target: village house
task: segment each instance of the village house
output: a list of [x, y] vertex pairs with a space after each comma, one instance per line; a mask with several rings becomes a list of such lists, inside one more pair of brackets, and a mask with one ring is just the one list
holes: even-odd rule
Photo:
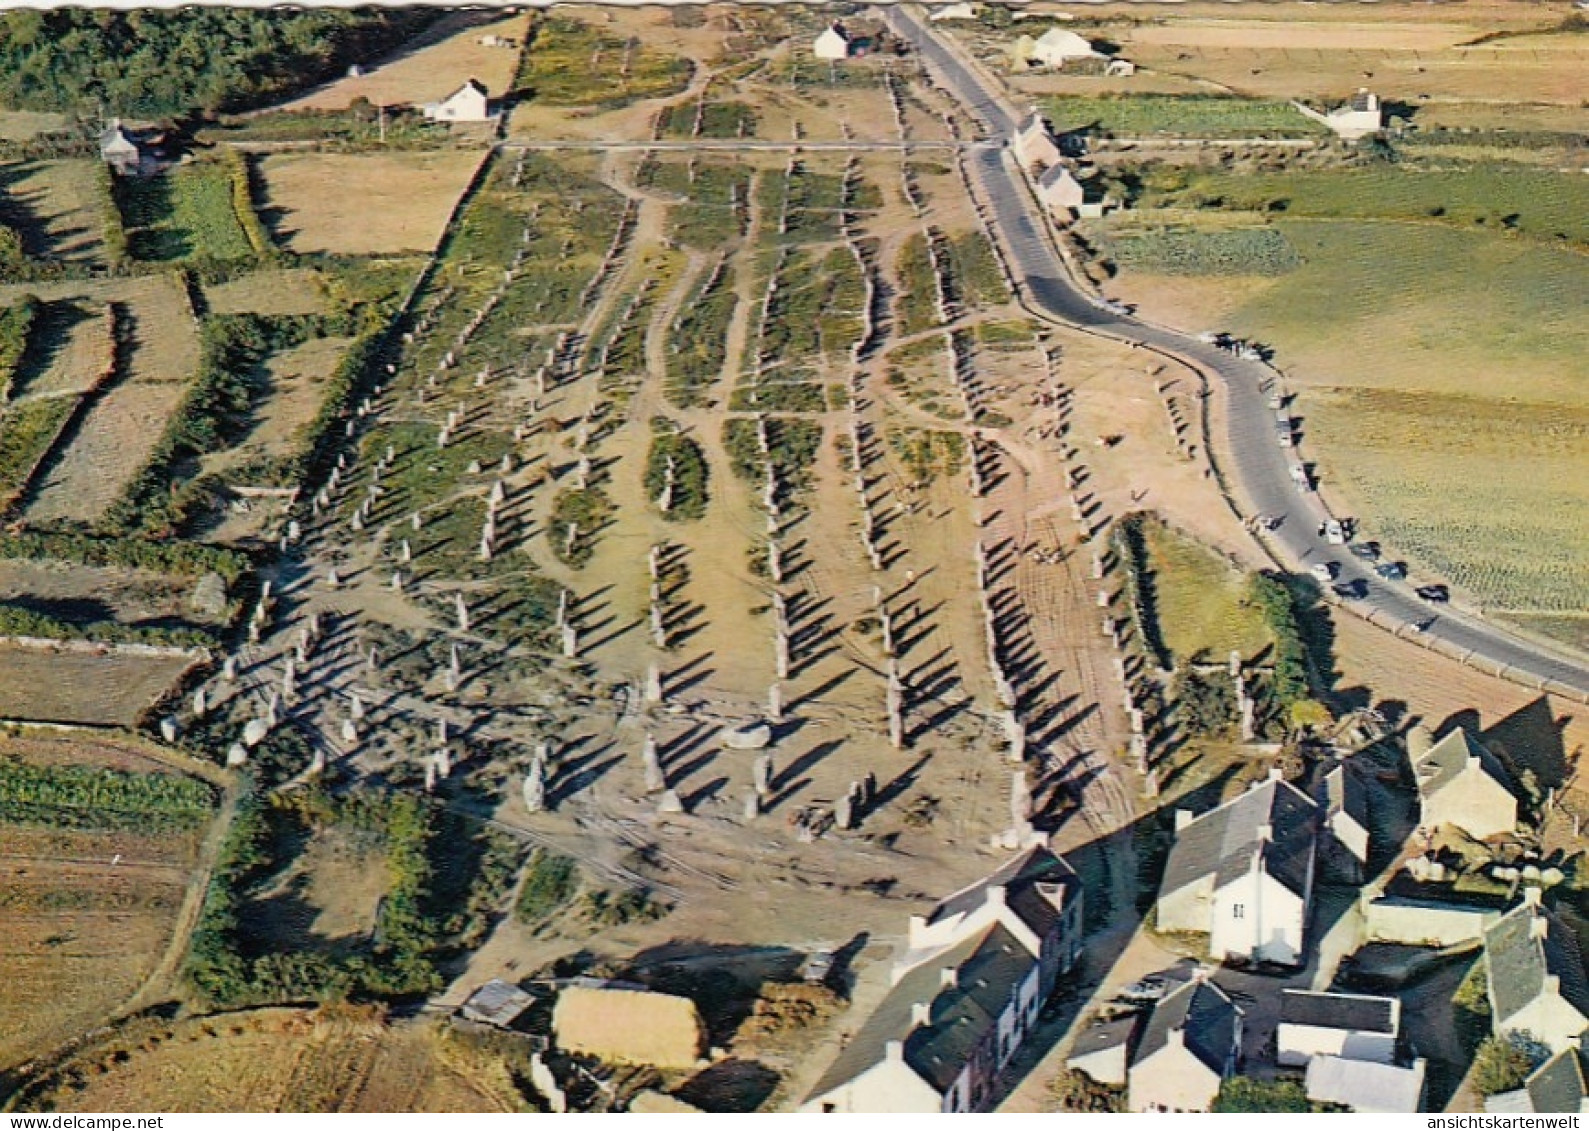
[[1032, 68], [1062, 69], [1066, 63], [1074, 60], [1102, 58], [1087, 39], [1075, 33], [1055, 26], [1034, 39], [1027, 35], [1021, 35], [1012, 50], [1013, 59]]
[[1302, 962], [1306, 926], [1314, 876], [1317, 807], [1304, 793], [1282, 779], [1279, 770], [1271, 770], [1269, 777], [1240, 796], [1196, 818], [1184, 809], [1176, 812], [1176, 839], [1167, 861], [1157, 903], [1158, 929], [1209, 934], [1209, 948], [1212, 958], [1263, 961], [1292, 965]]
[[508, 1030], [517, 1019], [532, 1003], [532, 997], [519, 987], [500, 979], [493, 979], [475, 990], [459, 1009], [459, 1016], [466, 1020]]
[[460, 87], [439, 102], [425, 104], [421, 109], [424, 117], [430, 120], [447, 123], [475, 123], [491, 121], [494, 117], [487, 88], [476, 79], [470, 78]]
[[1490, 1096], [1485, 1103], [1485, 1113], [1503, 1115], [1555, 1114], [1589, 1114], [1589, 1084], [1586, 1079], [1583, 1048], [1576, 1047], [1561, 1050], [1547, 1060], [1530, 1074], [1519, 1089]]
[[1422, 1106], [1427, 1065], [1422, 1057], [1406, 1067], [1382, 1062], [1319, 1054], [1309, 1060], [1304, 1085], [1308, 1099], [1315, 1103], [1342, 1106], [1360, 1114], [1398, 1114], [1419, 1112]]
[[1223, 1081], [1236, 1071], [1240, 1056], [1244, 1012], [1199, 968], [1191, 979], [1167, 993], [1156, 1005], [1145, 1026], [1128, 1075], [1128, 1108], [1133, 1112], [1208, 1112]]
[[1361, 884], [1368, 858], [1370, 837], [1367, 796], [1363, 784], [1349, 766], [1343, 764], [1335, 767], [1325, 775], [1320, 792], [1321, 823], [1319, 848], [1320, 868], [1342, 882]]
[[1074, 219], [1081, 209], [1085, 198], [1085, 190], [1068, 167], [1062, 164], [1053, 164], [1038, 178], [1036, 191], [1040, 201], [1057, 222], [1064, 223]]
[[137, 176], [149, 174], [158, 170], [164, 136], [160, 131], [127, 127], [118, 119], [113, 119], [100, 134], [98, 144], [101, 160], [118, 176]]
[[1512, 1032], [1525, 1033], [1556, 1051], [1576, 1047], [1589, 1025], [1589, 985], [1573, 933], [1554, 914], [1540, 904], [1538, 888], [1526, 888], [1524, 902], [1484, 932], [1485, 962], [1493, 1032], [1499, 1037]]
[[1280, 1017], [1276, 1037], [1276, 1061], [1283, 1066], [1305, 1066], [1314, 1056], [1325, 1055], [1392, 1065], [1395, 1060], [1402, 1004], [1395, 998], [1353, 994], [1286, 989], [1281, 992]]
[[933, 9], [929, 15], [929, 20], [933, 22], [958, 21], [964, 21], [976, 19], [980, 13], [981, 5], [967, 0], [961, 0], [961, 2], [949, 3]]
[[1134, 1013], [1124, 1017], [1095, 1022], [1077, 1036], [1066, 1059], [1067, 1067], [1084, 1073], [1096, 1082], [1110, 1086], [1124, 1086], [1128, 1083], [1130, 1059], [1141, 1024], [1142, 1015]]
[[1519, 808], [1507, 774], [1493, 754], [1476, 741], [1466, 730], [1457, 727], [1436, 743], [1426, 728], [1418, 727], [1409, 732], [1407, 746], [1420, 800], [1420, 827], [1432, 832], [1447, 824], [1481, 840], [1515, 830]]
[[814, 39], [813, 52], [816, 58], [831, 61], [846, 59], [851, 54], [851, 38], [840, 23], [833, 22]]
[[1072, 967], [1080, 955], [1082, 893], [1079, 879], [1062, 859], [1036, 845], [984, 879], [944, 899], [927, 914], [910, 919], [906, 952], [892, 970], [892, 988], [811, 1091], [801, 1110], [809, 1112], [933, 1113], [979, 1110], [987, 1103], [996, 1077], [1024, 1041], [1060, 976]]
[[1345, 140], [1356, 140], [1379, 133], [1383, 128], [1383, 112], [1379, 96], [1361, 87], [1349, 101], [1333, 109], [1322, 113], [1299, 102], [1292, 102], [1293, 106], [1307, 117], [1325, 126]]
[[1046, 119], [1034, 110], [1026, 115], [1017, 126], [1012, 145], [1017, 160], [1024, 169], [1046, 169], [1058, 163], [1061, 158], [1061, 149]]

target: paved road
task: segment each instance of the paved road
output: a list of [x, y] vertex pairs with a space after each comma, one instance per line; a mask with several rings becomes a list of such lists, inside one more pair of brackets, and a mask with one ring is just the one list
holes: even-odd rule
[[[969, 167], [1005, 248], [1028, 305], [1060, 322], [1183, 358], [1223, 382], [1228, 392], [1224, 417], [1229, 462], [1224, 475], [1244, 498], [1248, 513], [1279, 518], [1279, 528], [1264, 536], [1276, 558], [1301, 572], [1321, 562], [1339, 565], [1338, 583], [1358, 582], [1368, 587], [1365, 598], [1345, 603], [1373, 623], [1488, 671], [1531, 687], [1589, 700], [1589, 665], [1547, 650], [1459, 610], [1423, 603], [1408, 584], [1382, 580], [1342, 547], [1328, 544], [1319, 532], [1328, 515], [1316, 493], [1300, 491], [1290, 476], [1295, 452], [1278, 444], [1275, 412], [1269, 401], [1277, 374], [1261, 362], [1248, 360], [1194, 338], [1105, 309], [1079, 289], [1061, 259], [1025, 179], [1006, 149], [978, 148], [968, 153]], [[903, 7], [890, 7], [887, 17], [895, 33], [912, 42], [937, 79], [979, 119], [990, 137], [1007, 137], [1015, 126], [1015, 110], [1002, 99], [992, 81]]]

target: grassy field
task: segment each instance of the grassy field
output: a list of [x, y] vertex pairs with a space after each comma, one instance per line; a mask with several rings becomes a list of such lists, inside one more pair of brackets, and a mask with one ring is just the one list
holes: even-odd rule
[[299, 253], [322, 251], [343, 254], [380, 254], [432, 250], [454, 205], [483, 157], [481, 150], [450, 150], [446, 151], [360, 154], [299, 153], [267, 155], [258, 165], [267, 197], [260, 216], [279, 244]]
[[1258, 211], [1310, 218], [1425, 220], [1458, 227], [1513, 231], [1548, 240], [1562, 240], [1579, 245], [1589, 244], [1589, 177], [1496, 164], [1455, 171], [1432, 171], [1398, 167], [1293, 173], [1200, 173], [1187, 176], [1182, 188], [1145, 197], [1142, 204], [1207, 206], [1212, 202], [1225, 209]]
[[1102, 250], [1118, 265], [1129, 270], [1168, 275], [1213, 276], [1241, 275], [1276, 276], [1295, 269], [1302, 263], [1295, 249], [1281, 232], [1272, 227], [1237, 227], [1222, 229], [1189, 226], [1145, 226], [1137, 229], [1119, 223], [1092, 227], [1088, 235], [1096, 235]]
[[1178, 665], [1200, 655], [1212, 662], [1223, 662], [1231, 651], [1238, 651], [1249, 660], [1273, 643], [1259, 610], [1244, 601], [1246, 576], [1208, 548], [1159, 522], [1148, 521], [1143, 524], [1161, 637]]
[[647, 49], [640, 39], [611, 36], [580, 20], [558, 15], [539, 19], [532, 27], [531, 36], [514, 88], [522, 95], [549, 105], [596, 105], [610, 110], [633, 102], [680, 93], [688, 84], [692, 69], [690, 61], [671, 54]]
[[[8, 1065], [57, 1045], [104, 1021], [137, 990], [165, 949], [195, 857], [202, 825], [164, 831], [140, 831], [113, 808], [121, 791], [106, 791], [93, 801], [83, 791], [63, 792], [59, 786], [80, 774], [108, 767], [135, 773], [129, 784], [190, 783], [192, 779], [147, 773], [156, 763], [111, 743], [73, 738], [12, 737], [0, 738], [0, 843], [6, 847], [0, 866], [0, 973], [9, 989], [0, 1001], [0, 1065]], [[65, 823], [54, 808], [19, 803], [18, 798], [39, 798], [43, 781], [51, 782], [57, 804], [85, 801], [86, 807], [71, 807]], [[105, 865], [119, 853], [123, 862], [113, 869]]]
[[142, 179], [123, 179], [119, 184], [120, 203], [128, 230], [130, 250], [137, 259], [154, 262], [176, 262], [192, 259], [237, 260], [250, 258], [253, 253], [233, 206], [231, 182], [226, 171], [216, 163], [198, 162], [173, 169], [164, 175]]
[[0, 718], [97, 726], [133, 727], [153, 702], [170, 689], [194, 661], [187, 657], [144, 656], [0, 644]]
[[101, 199], [94, 182], [95, 163], [89, 159], [19, 161], [0, 166], [0, 189], [4, 193], [3, 218], [20, 232], [26, 253], [37, 258], [56, 258], [75, 263], [98, 264], [103, 263]]
[[77, 1056], [24, 1106], [44, 1110], [105, 1110], [243, 1112], [247, 1111], [500, 1112], [523, 1110], [523, 1101], [503, 1060], [423, 1021], [386, 1025], [376, 1010], [348, 1008], [321, 1011], [266, 1009], [136, 1029], [108, 1038]]
[[12, 405], [0, 412], [0, 509], [7, 509], [16, 502], [32, 474], [58, 435], [77, 399], [67, 396], [33, 400]]
[[204, 297], [212, 314], [252, 313], [270, 315], [323, 314], [328, 308], [318, 274], [311, 269], [286, 269], [255, 272], [204, 288]]
[[1057, 96], [1047, 99], [1044, 106], [1056, 131], [1087, 129], [1118, 136], [1178, 135], [1204, 137], [1249, 137], [1306, 136], [1323, 130], [1285, 102], [1209, 96], [1145, 95], [1111, 96]]

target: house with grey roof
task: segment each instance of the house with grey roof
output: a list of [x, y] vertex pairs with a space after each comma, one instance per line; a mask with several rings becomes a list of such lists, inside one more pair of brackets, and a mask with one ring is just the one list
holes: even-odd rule
[[1283, 1066], [1305, 1066], [1314, 1056], [1327, 1055], [1391, 1064], [1395, 1059], [1402, 1004], [1395, 998], [1356, 994], [1286, 989], [1281, 992], [1279, 1023], [1276, 1036], [1276, 1061]]
[[1359, 777], [1346, 763], [1336, 766], [1325, 775], [1319, 792], [1320, 820], [1319, 864], [1320, 870], [1344, 883], [1362, 883], [1368, 859], [1370, 837], [1367, 793]]
[[534, 1001], [529, 994], [515, 985], [500, 979], [493, 979], [476, 989], [459, 1009], [459, 1014], [463, 1019], [504, 1029], [510, 1028], [517, 1019]]
[[1274, 769], [1266, 781], [1254, 784], [1247, 792], [1196, 818], [1183, 809], [1176, 813], [1176, 839], [1167, 860], [1157, 902], [1157, 925], [1160, 930], [1208, 933], [1210, 955], [1218, 961], [1231, 958], [1293, 965], [1302, 961], [1315, 866], [1318, 806]]
[[1514, 831], [1519, 808], [1509, 775], [1492, 753], [1461, 727], [1453, 730], [1436, 743], [1427, 729], [1419, 727], [1409, 733], [1407, 744], [1420, 802], [1420, 826], [1429, 831], [1450, 825], [1479, 840]]
[[1041, 168], [1046, 169], [1057, 164], [1061, 158], [1061, 150], [1048, 121], [1034, 109], [1018, 123], [1012, 142], [1012, 148], [1016, 158], [1023, 169]]
[[1505, 1115], [1550, 1114], [1589, 1114], [1589, 1084], [1586, 1080], [1585, 1055], [1581, 1046], [1561, 1050], [1532, 1072], [1519, 1089], [1489, 1096], [1485, 1104], [1485, 1113]]
[[1123, 1086], [1127, 1083], [1130, 1059], [1141, 1027], [1142, 1014], [1134, 1013], [1124, 1017], [1096, 1021], [1081, 1032], [1074, 1041], [1066, 1060], [1067, 1067], [1084, 1073], [1096, 1082], [1111, 1086]]
[[1036, 190], [1040, 201], [1055, 219], [1063, 222], [1073, 219], [1085, 200], [1085, 189], [1067, 165], [1053, 164], [1039, 176]]
[[1576, 1047], [1589, 1026], [1589, 986], [1574, 935], [1553, 913], [1541, 905], [1537, 888], [1525, 889], [1525, 902], [1493, 924], [1484, 933], [1485, 961], [1493, 1032], [1499, 1037], [1512, 1032], [1525, 1033], [1555, 1051]]
[[1064, 860], [1035, 845], [985, 879], [956, 892], [910, 922], [906, 954], [893, 966], [891, 990], [814, 1086], [801, 1110], [815, 1112], [927, 1113], [980, 1110], [989, 1102], [997, 1075], [1021, 1046], [1058, 979], [1080, 956], [1081, 884]]
[[1208, 1111], [1224, 1079], [1235, 1073], [1240, 1057], [1244, 1011], [1209, 978], [1207, 970], [1198, 969], [1190, 980], [1169, 991], [1155, 1006], [1144, 1028], [1128, 1073], [1128, 1108], [1134, 1112], [1195, 1112]]
[[1426, 1080], [1426, 1061], [1420, 1057], [1408, 1066], [1329, 1055], [1319, 1055], [1309, 1059], [1305, 1079], [1305, 1091], [1311, 1102], [1349, 1108], [1353, 1113], [1374, 1114], [1416, 1113], [1421, 1110]]

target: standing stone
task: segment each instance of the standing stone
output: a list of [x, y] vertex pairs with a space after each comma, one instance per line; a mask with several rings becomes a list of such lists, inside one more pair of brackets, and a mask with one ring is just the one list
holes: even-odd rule
[[162, 741], [168, 744], [174, 744], [179, 736], [177, 720], [171, 716], [166, 716], [160, 720], [159, 729]]
[[847, 793], [836, 800], [834, 808], [835, 825], [838, 829], [848, 830], [854, 827], [853, 797]]
[[1009, 757], [1012, 761], [1019, 762], [1024, 760], [1026, 749], [1026, 732], [1025, 727], [1016, 711], [1010, 710], [1003, 713], [1003, 724]]
[[355, 746], [359, 738], [358, 724], [351, 718], [342, 721], [340, 731], [343, 744], [350, 747]]
[[769, 720], [776, 723], [782, 721], [784, 709], [783, 695], [780, 684], [774, 683], [769, 686], [768, 695], [768, 714]]
[[645, 696], [646, 702], [654, 704], [661, 703], [664, 697], [662, 677], [658, 665], [650, 664], [647, 670], [645, 688]]
[[756, 791], [752, 790], [747, 792], [744, 799], [742, 812], [743, 820], [747, 822], [753, 821], [760, 816], [762, 802], [761, 797]]
[[662, 791], [657, 804], [657, 813], [662, 814], [685, 814], [686, 809], [680, 796], [676, 790], [669, 788]]
[[341, 581], [338, 571], [334, 568], [330, 568], [327, 572], [325, 580], [328, 587], [333, 590], [339, 588]]
[[561, 651], [564, 658], [569, 659], [577, 659], [578, 649], [578, 637], [577, 630], [571, 625], [565, 623], [561, 630]]
[[544, 811], [546, 798], [545, 765], [538, 755], [532, 762], [523, 784], [522, 794], [525, 807], [530, 814]]
[[642, 750], [642, 757], [646, 792], [655, 793], [666, 789], [666, 779], [660, 763], [654, 736], [647, 734]]
[[436, 728], [438, 745], [445, 747], [450, 738], [448, 721], [445, 717], [437, 719], [437, 726]]
[[466, 633], [470, 631], [470, 616], [464, 596], [461, 591], [455, 593], [455, 612], [458, 631]]
[[208, 712], [208, 702], [206, 690], [202, 686], [194, 691], [191, 703], [192, 714], [198, 719], [203, 719]]
[[753, 785], [757, 794], [764, 797], [771, 794], [774, 765], [772, 754], [768, 753], [758, 756], [753, 763]]
[[412, 551], [409, 539], [403, 538], [400, 543], [398, 556], [400, 563], [407, 564], [412, 561]]
[[238, 674], [238, 667], [236, 658], [233, 656], [227, 656], [223, 662], [222, 671], [222, 678], [228, 682], [235, 682]]

